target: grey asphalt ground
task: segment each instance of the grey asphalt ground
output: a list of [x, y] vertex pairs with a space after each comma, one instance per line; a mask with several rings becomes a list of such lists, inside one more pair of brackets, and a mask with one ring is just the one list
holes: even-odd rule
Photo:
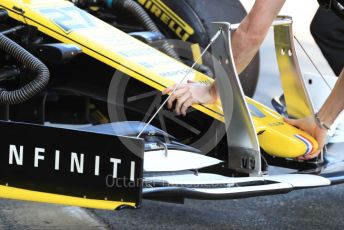
[[183, 205], [169, 204], [150, 201], [144, 201], [142, 210], [123, 210], [117, 213], [113, 213], [105, 211], [93, 211], [97, 216], [109, 226], [121, 229], [221, 229], [300, 229], [308, 230], [323, 229], [343, 229], [344, 223], [343, 213], [344, 203], [344, 186], [340, 186], [295, 191], [288, 194], [223, 201], [211, 201], [189, 200]]
[[[132, 229], [254, 229], [344, 229], [344, 185], [295, 191], [288, 194], [232, 200], [216, 201], [186, 200], [184, 205], [164, 203], [144, 200], [141, 210], [123, 210], [115, 212], [109, 211], [85, 209], [61, 206], [18, 201], [0, 200], [0, 229]], [[280, 95], [281, 91], [278, 87], [277, 70], [274, 66], [273, 53], [270, 46], [264, 46], [262, 53], [262, 66], [261, 77], [255, 97], [261, 102], [269, 103], [271, 96]]]
[[75, 209], [70, 207], [15, 201], [2, 200], [0, 212], [0, 229], [83, 229], [237, 229], [302, 229], [306, 230], [325, 229], [343, 229], [344, 223], [343, 213], [344, 203], [344, 186], [339, 185], [330, 187], [294, 191], [288, 194], [222, 201], [186, 200], [185, 205], [164, 203], [144, 200], [141, 209], [135, 210], [123, 210], [114, 212], [110, 211], [85, 209]]

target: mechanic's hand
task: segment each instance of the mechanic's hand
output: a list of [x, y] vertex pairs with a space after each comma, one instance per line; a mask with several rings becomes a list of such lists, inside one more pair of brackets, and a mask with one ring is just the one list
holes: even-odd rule
[[289, 124], [294, 126], [308, 133], [316, 139], [318, 143], [318, 150], [312, 154], [310, 154], [304, 157], [300, 157], [297, 159], [303, 160], [307, 160], [312, 159], [318, 156], [326, 143], [327, 131], [326, 129], [321, 128], [317, 125], [313, 116], [309, 116], [309, 117], [293, 120], [295, 119], [289, 119], [285, 118], [284, 120]]
[[[202, 83], [188, 80], [187, 84], [181, 84], [178, 88], [173, 94], [170, 98], [167, 103], [168, 109], [172, 109], [173, 104], [176, 100], [175, 110], [176, 114], [186, 116], [186, 112], [188, 108], [193, 104], [202, 104], [213, 103], [217, 100], [217, 95], [215, 85], [215, 83], [209, 85]], [[177, 85], [176, 84], [165, 89], [162, 93], [165, 95], [171, 93]]]

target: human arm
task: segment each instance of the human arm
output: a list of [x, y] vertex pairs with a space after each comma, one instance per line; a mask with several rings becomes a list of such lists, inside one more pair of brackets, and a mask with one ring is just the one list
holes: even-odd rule
[[[245, 18], [241, 22], [237, 30], [233, 33], [232, 38], [233, 57], [238, 73], [241, 73], [247, 66], [256, 54], [266, 35], [273, 21], [276, 17], [279, 11], [286, 0], [256, 0], [251, 10]], [[175, 107], [176, 113], [185, 115], [188, 107], [195, 103], [200, 103], [204, 104], [216, 101], [218, 94], [216, 87], [216, 79], [211, 86], [202, 84], [194, 83], [193, 82], [181, 85], [182, 90], [177, 89], [174, 94], [169, 100], [168, 107], [171, 108], [175, 100], [178, 100]], [[176, 84], [163, 91], [163, 94], [171, 93], [176, 86]]]
[[[317, 114], [320, 121], [328, 127], [332, 125], [338, 116], [344, 109], [344, 69], [343, 69], [334, 87], [329, 96]], [[286, 122], [299, 128], [312, 135], [318, 142], [319, 146], [319, 150], [313, 154], [305, 157], [305, 159], [311, 159], [317, 157], [320, 153], [326, 143], [327, 129], [318, 125], [313, 116], [304, 118], [295, 120], [287, 119], [286, 118]]]
[[232, 38], [232, 42], [233, 56], [237, 71], [240, 74], [249, 64], [259, 49], [266, 36], [267, 33], [275, 18], [285, 2], [285, 0], [256, 0], [252, 8], [246, 17], [243, 19], [238, 28], [233, 34]]
[[324, 104], [321, 108], [318, 113], [319, 119], [323, 122], [328, 126], [331, 126], [334, 122], [340, 113], [343, 111], [344, 107], [344, 67], [332, 91]]

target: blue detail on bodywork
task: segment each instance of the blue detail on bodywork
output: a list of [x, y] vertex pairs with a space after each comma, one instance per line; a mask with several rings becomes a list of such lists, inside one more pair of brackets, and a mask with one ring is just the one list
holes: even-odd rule
[[295, 135], [295, 137], [302, 141], [307, 147], [307, 149], [305, 153], [304, 152], [304, 156], [308, 155], [310, 152], [312, 148], [310, 147], [312, 147], [310, 143], [306, 139], [299, 135]]
[[261, 118], [265, 117], [265, 115], [254, 105], [250, 103], [248, 103], [248, 105], [251, 115], [256, 117]]

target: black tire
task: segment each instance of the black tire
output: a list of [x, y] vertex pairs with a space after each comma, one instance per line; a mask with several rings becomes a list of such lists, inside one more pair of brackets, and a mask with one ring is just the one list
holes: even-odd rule
[[[227, 147], [225, 129], [224, 123], [214, 119], [195, 109], [189, 108], [186, 117], [177, 116], [165, 107], [151, 123], [161, 129], [174, 136], [181, 142], [201, 150], [205, 154], [209, 154], [221, 159], [226, 160]], [[109, 101], [108, 108], [109, 116], [111, 121], [138, 121], [147, 122], [152, 116], [165, 98], [161, 98], [161, 92], [153, 88], [146, 84], [142, 83], [117, 71], [111, 82], [108, 98], [110, 98], [114, 101]], [[188, 24], [193, 28], [194, 34], [187, 39], [186, 42], [198, 43], [204, 48], [209, 42], [209, 35], [210, 23], [214, 21], [225, 21], [233, 23], [239, 23], [246, 14], [246, 13], [239, 1], [235, 0], [162, 0], [153, 2], [163, 2], [175, 12]], [[252, 96], [254, 93], [258, 77], [259, 67], [259, 58], [258, 54], [246, 71], [241, 76], [245, 95]], [[152, 18], [166, 37], [171, 39], [178, 38], [174, 32], [155, 15], [151, 14]], [[193, 59], [188, 52], [181, 54], [180, 50], [176, 49], [179, 54], [187, 60]], [[153, 0], [148, 0], [144, 3], [151, 3], [148, 7], [144, 4], [144, 8], [150, 13]]]
[[[160, 0], [164, 3], [190, 26], [195, 31], [191, 36], [187, 38], [187, 41], [194, 43], [199, 43], [204, 48], [209, 42], [210, 26], [211, 22], [220, 21], [224, 21], [232, 23], [238, 23], [246, 16], [246, 12], [239, 0], [164, 0]], [[259, 73], [259, 55], [257, 54], [250, 64], [242, 74], [240, 74], [240, 80], [246, 95], [252, 97], [255, 91]], [[178, 38], [175, 32], [167, 25], [161, 21], [161, 14], [158, 18], [156, 14], [151, 14], [151, 8], [148, 7], [147, 11], [164, 34], [169, 38]]]

